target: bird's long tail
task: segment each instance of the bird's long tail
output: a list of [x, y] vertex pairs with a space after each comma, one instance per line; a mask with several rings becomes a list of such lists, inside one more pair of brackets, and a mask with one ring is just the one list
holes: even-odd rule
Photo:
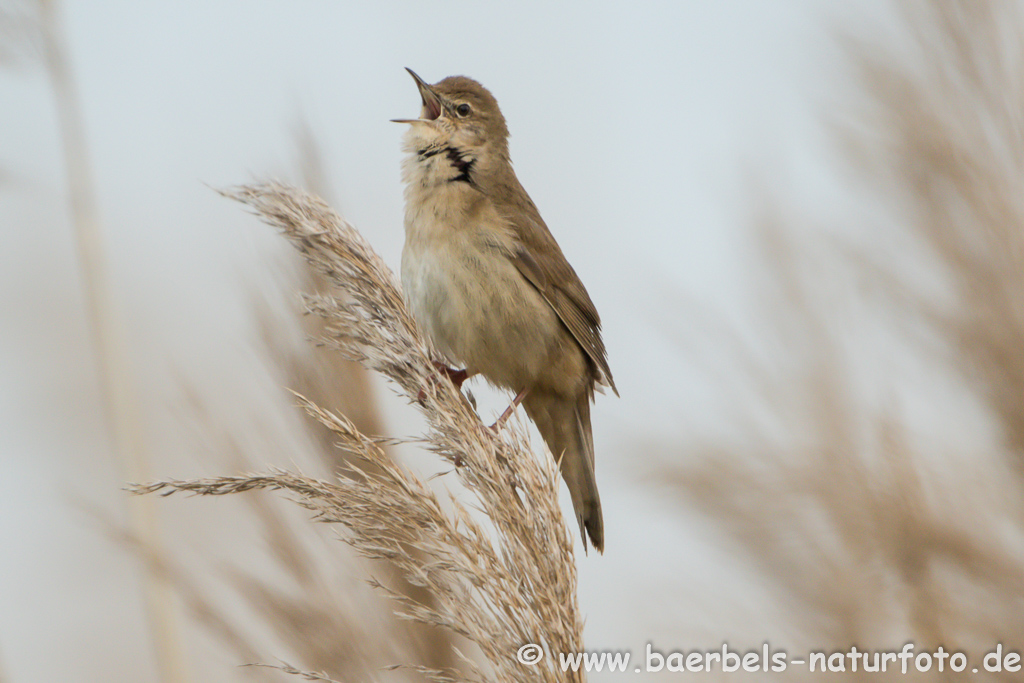
[[534, 422], [555, 458], [561, 458], [560, 465], [562, 476], [569, 490], [585, 548], [587, 544], [587, 534], [595, 548], [603, 554], [604, 542], [602, 514], [594, 467], [594, 454], [590, 414], [591, 392], [584, 392], [576, 399], [541, 391], [531, 391], [523, 402], [526, 412]]

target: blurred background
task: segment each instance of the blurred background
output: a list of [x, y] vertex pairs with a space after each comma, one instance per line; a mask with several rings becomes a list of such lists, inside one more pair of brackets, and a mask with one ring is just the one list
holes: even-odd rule
[[[831, 2], [823, 0], [466, 5], [458, 2], [54, 2], [6, 0], [0, 14], [0, 682], [286, 680], [284, 673], [238, 665], [282, 660], [344, 680], [420, 680], [414, 672], [381, 670], [387, 664], [451, 665], [447, 636], [400, 622], [365, 580], [389, 569], [359, 560], [328, 530], [270, 496], [130, 501], [121, 487], [135, 479], [208, 476], [281, 466], [326, 476], [346, 458], [295, 407], [287, 388], [299, 389], [375, 434], [415, 438], [423, 423], [385, 384], [306, 342], [316, 323], [302, 317], [298, 292], [318, 285], [284, 240], [214, 189], [273, 176], [323, 194], [397, 270], [403, 239], [398, 118], [417, 114], [420, 101], [405, 66], [432, 82], [456, 73], [477, 78], [496, 95], [509, 122], [515, 168], [597, 305], [621, 398], [598, 396], [593, 419], [607, 539], [605, 556], [579, 554], [579, 595], [588, 649], [679, 651], [770, 648], [790, 652], [947, 647], [979, 659], [999, 642], [1018, 653], [1024, 645], [1022, 458], [1024, 446], [1024, 25], [1017, 2]], [[407, 444], [392, 452], [426, 477], [438, 470], [435, 457]], [[473, 382], [482, 418], [500, 411], [509, 397]], [[792, 667], [782, 679], [816, 678]]]

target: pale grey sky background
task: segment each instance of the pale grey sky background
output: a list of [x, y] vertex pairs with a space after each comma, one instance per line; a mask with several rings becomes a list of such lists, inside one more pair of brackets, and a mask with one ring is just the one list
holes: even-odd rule
[[[211, 393], [255, 380], [249, 301], [282, 246], [278, 237], [210, 189], [270, 176], [295, 176], [295, 122], [305, 118], [319, 142], [338, 208], [397, 269], [403, 237], [398, 126], [388, 120], [418, 112], [418, 95], [403, 66], [433, 82], [453, 73], [475, 77], [495, 93], [509, 122], [515, 168], [601, 311], [610, 360], [623, 398], [598, 396], [593, 418], [608, 539], [608, 554], [580, 560], [580, 592], [588, 646], [639, 649], [650, 639], [667, 648], [713, 646], [731, 638], [763, 639], [766, 622], [785, 637], [788, 628], [752, 570], [716, 543], [712, 526], [651, 494], [651, 473], [666, 447], [730, 431], [735, 408], [702, 354], [672, 337], [692, 320], [720, 320], [755, 338], [756, 278], [750, 271], [752, 221], [766, 195], [811, 216], [851, 215], [855, 205], [836, 180], [823, 120], [841, 116], [849, 79], [833, 38], [838, 27], [863, 36], [879, 32], [877, 5], [820, 0], [580, 3], [129, 1], [63, 2], [72, 67], [79, 85], [114, 281], [156, 439], [182, 399], [174, 377], [203, 378]], [[154, 680], [131, 576], [132, 566], [79, 508], [83, 500], [116, 512], [119, 482], [104, 451], [51, 94], [43, 69], [26, 63], [0, 70], [0, 470], [0, 668], [13, 683], [83, 680]], [[218, 467], [190, 468], [186, 459], [159, 476], [214, 474]], [[389, 426], [402, 434], [404, 409], [391, 405]], [[478, 388], [485, 409], [502, 400]], [[217, 505], [203, 502], [202, 515], [217, 515]]]

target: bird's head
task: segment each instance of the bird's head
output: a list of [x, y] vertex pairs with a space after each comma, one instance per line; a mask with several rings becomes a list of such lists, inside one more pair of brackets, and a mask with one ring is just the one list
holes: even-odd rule
[[454, 175], [451, 179], [472, 182], [474, 174], [485, 174], [493, 170], [495, 164], [508, 163], [508, 131], [505, 120], [493, 95], [477, 81], [463, 76], [451, 76], [433, 85], [428, 84], [411, 70], [407, 69], [415, 81], [421, 97], [422, 105], [419, 119], [394, 119], [395, 122], [411, 124], [404, 140], [404, 150], [425, 159], [438, 156], [451, 162]]

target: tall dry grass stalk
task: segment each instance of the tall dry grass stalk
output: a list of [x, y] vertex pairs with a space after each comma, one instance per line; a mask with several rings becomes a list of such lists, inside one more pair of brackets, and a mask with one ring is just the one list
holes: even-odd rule
[[[103, 242], [102, 229], [77, 86], [72, 75], [56, 0], [39, 0], [38, 7], [42, 52], [56, 102], [72, 221], [83, 284], [88, 321], [96, 356], [104, 414], [116, 463], [125, 481], [138, 481], [149, 477], [148, 458], [138, 397], [135, 387], [122, 326], [119, 321]], [[145, 604], [161, 680], [167, 683], [183, 683], [189, 680], [172, 590], [157, 574], [147, 573], [142, 580]], [[164, 553], [154, 505], [149, 501], [136, 499], [127, 502], [130, 527], [156, 554]]]
[[[324, 342], [389, 379], [399, 394], [421, 405], [427, 422], [426, 449], [447, 461], [489, 523], [468, 512], [465, 502], [453, 498], [447, 508], [421, 477], [391, 461], [381, 447], [387, 441], [361, 433], [350, 420], [296, 395], [305, 412], [329, 430], [342, 448], [357, 455], [356, 462], [329, 481], [278, 470], [264, 474], [185, 481], [161, 481], [132, 487], [135, 493], [187, 491], [211, 496], [263, 489], [287, 491], [295, 502], [314, 513], [317, 521], [342, 525], [344, 540], [365, 557], [389, 562], [411, 583], [424, 589], [433, 600], [424, 602], [376, 584], [396, 601], [399, 616], [446, 629], [476, 645], [485, 661], [474, 661], [458, 652], [469, 672], [465, 678], [484, 681], [565, 680], [554, 654], [582, 649], [582, 626], [576, 598], [576, 573], [571, 540], [557, 500], [558, 476], [552, 459], [533, 456], [522, 432], [511, 426], [496, 434], [483, 426], [464, 398], [449, 382], [439, 379], [431, 360], [436, 356], [409, 316], [394, 276], [356, 230], [319, 199], [285, 185], [270, 182], [224, 193], [254, 209], [263, 219], [283, 232], [339, 295], [319, 294], [306, 296], [307, 309], [324, 320]], [[526, 643], [539, 643], [549, 654], [538, 666], [526, 667], [516, 661], [516, 651]], [[454, 680], [450, 673], [407, 662], [433, 681]]]

